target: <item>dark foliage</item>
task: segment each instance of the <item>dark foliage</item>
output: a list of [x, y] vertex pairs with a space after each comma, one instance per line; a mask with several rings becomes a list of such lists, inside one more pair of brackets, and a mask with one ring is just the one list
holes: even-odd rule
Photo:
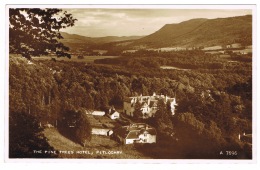
[[143, 114], [141, 109], [142, 107], [142, 103], [141, 102], [137, 100], [137, 101], [134, 107], [134, 111], [133, 114], [135, 119], [138, 120], [143, 118]]
[[[124, 98], [129, 96], [140, 95], [150, 95], [154, 92], [163, 94], [169, 96], [175, 96], [178, 104], [175, 116], [172, 118], [169, 114], [169, 107], [162, 107], [155, 118], [150, 118], [144, 121], [156, 128], [159, 133], [160, 140], [167, 140], [175, 132], [174, 136], [183, 135], [191, 136], [188, 132], [194, 132], [194, 143], [178, 144], [178, 147], [183, 148], [183, 153], [186, 147], [196, 144], [201, 146], [193, 148], [193, 155], [187, 153], [186, 158], [190, 157], [194, 158], [200, 154], [200, 149], [206, 152], [201, 155], [211, 155], [206, 151], [211, 149], [217, 152], [220, 144], [227, 149], [232, 145], [237, 149], [243, 149], [238, 140], [238, 133], [245, 131], [252, 132], [252, 63], [248, 62], [239, 62], [234, 65], [230, 64], [225, 60], [213, 55], [205, 54], [200, 50], [186, 52], [157, 53], [155, 57], [151, 55], [150, 60], [154, 59], [159, 65], [167, 65], [174, 61], [183, 64], [188, 64], [204, 67], [202, 68], [187, 70], [164, 70], [159, 67], [146, 67], [144, 61], [148, 59], [148, 53], [140, 57], [134, 55], [112, 59], [108, 59], [110, 63], [102, 64], [90, 64], [86, 65], [82, 62], [48, 61], [33, 61], [35, 65], [28, 65], [27, 62], [19, 58], [10, 58], [10, 110], [15, 111], [23, 110], [37, 116], [39, 120], [48, 120], [49, 122], [58, 118], [62, 118], [65, 110], [80, 110], [81, 108], [103, 110], [110, 105], [114, 105], [117, 108], [121, 109]], [[174, 117], [185, 126], [186, 131], [177, 131], [183, 127], [177, 125], [172, 121]], [[157, 151], [161, 148], [167, 146], [175, 148], [176, 147], [168, 142], [157, 145]], [[219, 63], [225, 67], [219, 69], [213, 68], [209, 68], [210, 63]], [[139, 68], [127, 65], [128, 62], [140, 63], [143, 66]], [[169, 159], [176, 152], [163, 150], [168, 153]], [[199, 144], [214, 143], [214, 147], [201, 145]], [[251, 153], [247, 146], [245, 147], [248, 155]], [[70, 138], [80, 143], [75, 136]], [[72, 132], [68, 134], [76, 134]]]
[[9, 47], [10, 53], [20, 54], [24, 57], [29, 59], [33, 56], [47, 55], [51, 53], [55, 53], [58, 57], [65, 56], [70, 58], [70, 54], [68, 54], [69, 48], [65, 46], [57, 40], [63, 38], [59, 31], [64, 28], [73, 26], [76, 20], [72, 16], [72, 15], [62, 11], [61, 9], [49, 8], [45, 9], [35, 8], [10, 8], [9, 11]]
[[164, 101], [163, 100], [159, 100], [157, 105], [158, 109], [155, 114], [155, 119], [157, 123], [157, 128], [161, 133], [166, 132], [164, 133], [168, 132], [170, 133], [173, 129], [173, 125], [172, 123], [170, 114], [171, 114], [169, 109], [167, 108], [169, 107], [168, 104], [170, 103], [164, 103]]
[[78, 143], [84, 146], [88, 143], [87, 142], [91, 140], [91, 133], [92, 129], [89, 121], [87, 118], [87, 117], [84, 112], [80, 111], [68, 110], [67, 111], [63, 111], [63, 113], [59, 121], [59, 125], [58, 128], [61, 133], [66, 137], [72, 140], [73, 141]]
[[[56, 151], [48, 144], [46, 137], [43, 134], [43, 128], [39, 127], [39, 123], [35, 117], [31, 115], [25, 114], [27, 113], [10, 112], [9, 119], [9, 157], [12, 158], [50, 158], [57, 157], [57, 155], [50, 152]], [[41, 153], [37, 153], [33, 151], [37, 151], [37, 152], [41, 151]]]

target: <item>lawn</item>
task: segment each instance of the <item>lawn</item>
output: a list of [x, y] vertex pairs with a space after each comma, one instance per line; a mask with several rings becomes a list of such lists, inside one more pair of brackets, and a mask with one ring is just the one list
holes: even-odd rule
[[74, 142], [63, 136], [59, 133], [57, 129], [53, 128], [46, 128], [44, 131], [44, 135], [48, 138], [48, 143], [58, 151], [57, 153], [59, 154], [59, 158], [87, 158], [92, 159], [96, 158], [113, 159], [146, 159], [150, 158], [137, 151], [133, 145], [122, 145], [113, 140], [106, 136], [104, 136], [92, 135], [92, 140], [88, 144], [86, 147], [82, 147], [82, 146]]

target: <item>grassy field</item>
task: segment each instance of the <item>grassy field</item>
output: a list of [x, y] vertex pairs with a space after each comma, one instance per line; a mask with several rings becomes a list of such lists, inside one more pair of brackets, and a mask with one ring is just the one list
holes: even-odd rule
[[94, 61], [95, 60], [107, 58], [116, 58], [119, 56], [84, 56], [84, 59], [78, 59], [78, 57], [76, 56], [72, 56], [71, 59], [64, 57], [60, 57], [58, 58], [54, 56], [42, 56], [40, 57], [32, 57], [34, 61], [35, 60], [49, 60], [47, 59], [51, 60], [51, 58], [55, 58], [58, 61], [69, 61], [78, 62], [93, 63]]
[[57, 150], [59, 155], [59, 158], [83, 158], [94, 159], [94, 158], [103, 159], [151, 159], [151, 157], [144, 156], [143, 154], [137, 151], [133, 145], [122, 145], [113, 140], [108, 137], [104, 136], [92, 135], [92, 140], [88, 144], [86, 147], [82, 147], [82, 146], [78, 144], [73, 142], [60, 134], [55, 128], [46, 128], [44, 131], [44, 135], [47, 137], [49, 144]]

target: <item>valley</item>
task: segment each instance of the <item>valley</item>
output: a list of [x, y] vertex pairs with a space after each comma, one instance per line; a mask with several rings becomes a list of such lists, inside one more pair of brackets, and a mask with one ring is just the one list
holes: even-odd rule
[[[252, 15], [234, 16], [222, 18], [197, 18], [189, 19], [175, 23], [168, 23], [152, 33], [141, 36], [110, 36], [98, 37], [82, 36], [82, 30], [86, 31], [82, 25], [82, 21], [75, 25], [76, 21], [71, 14], [64, 13], [63, 20], [50, 19], [54, 14], [63, 11], [56, 9], [11, 9], [10, 25], [9, 70], [9, 158], [18, 158], [121, 159], [223, 159], [251, 160], [253, 156], [253, 90], [253, 74], [254, 46], [252, 39]], [[130, 18], [136, 15], [140, 17], [136, 22], [142, 19], [137, 11], [131, 11], [118, 13], [113, 10], [101, 9], [92, 13], [87, 12], [92, 10], [76, 9], [76, 15], [82, 17], [87, 13], [92, 16], [89, 23], [84, 25], [90, 30], [94, 29], [97, 34], [101, 30], [108, 34], [104, 28], [99, 28], [104, 24], [108, 28], [112, 21], [103, 23], [91, 19], [95, 18], [118, 17], [129, 14]], [[81, 31], [71, 34], [59, 30], [64, 28], [74, 26]], [[114, 25], [113, 31], [129, 31], [121, 29], [125, 26], [121, 20], [120, 30]], [[22, 25], [25, 17], [24, 12], [28, 12], [27, 25]], [[33, 16], [38, 12], [37, 17], [43, 15], [42, 22]], [[139, 31], [143, 31], [143, 27], [138, 24]], [[142, 11], [150, 17], [149, 11]], [[103, 15], [104, 11], [108, 12], [108, 16]], [[221, 151], [232, 151], [224, 154]], [[132, 22], [131, 27], [137, 26]], [[79, 15], [79, 11], [86, 13]]]

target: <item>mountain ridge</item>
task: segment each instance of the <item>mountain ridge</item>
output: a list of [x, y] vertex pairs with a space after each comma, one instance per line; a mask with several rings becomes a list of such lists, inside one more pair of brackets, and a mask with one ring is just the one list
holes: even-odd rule
[[59, 40], [63, 43], [75, 51], [87, 50], [96, 49], [104, 50], [119, 51], [133, 49], [153, 48], [174, 47], [179, 47], [184, 48], [195, 47], [200, 48], [219, 45], [226, 45], [234, 43], [240, 43], [243, 45], [252, 45], [252, 15], [246, 15], [244, 16], [240, 16], [224, 18], [207, 19], [205, 18], [197, 18], [181, 22], [181, 23], [166, 24], [158, 30], [151, 34], [146, 36], [120, 36], [92, 37], [88, 37], [76, 34], [72, 34], [61, 32], [64, 39]]
[[201, 46], [222, 45], [242, 41], [244, 38], [246, 42], [241, 42], [247, 44], [252, 44], [252, 15], [244, 15], [246, 16], [231, 17], [227, 18], [205, 19], [193, 19], [176, 24], [167, 24], [157, 31], [147, 36], [137, 40], [133, 42], [130, 46], [133, 47], [144, 46], [149, 48], [158, 47], [181, 46], [187, 47], [196, 46]]

